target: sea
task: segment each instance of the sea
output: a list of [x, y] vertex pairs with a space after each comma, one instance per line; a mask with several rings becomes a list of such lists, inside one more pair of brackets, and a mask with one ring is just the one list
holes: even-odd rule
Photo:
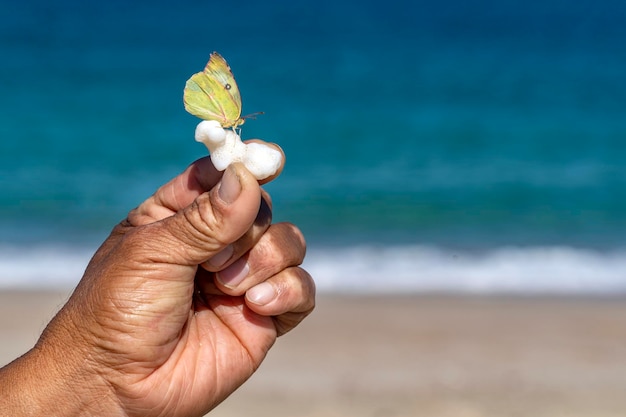
[[148, 1], [0, 0], [0, 289], [71, 289], [79, 280], [90, 257], [115, 224], [163, 184], [208, 151], [192, 137], [198, 119], [186, 113], [181, 98], [186, 79], [203, 68], [211, 52], [219, 51], [233, 68], [243, 99], [243, 113], [265, 112], [243, 126], [242, 136], [278, 143], [287, 154], [283, 175], [265, 186], [273, 198], [275, 221], [291, 221], [303, 231], [309, 247], [304, 267], [312, 274], [321, 293], [425, 293], [618, 295], [626, 293], [626, 5], [624, 0], [447, 0], [432, 1], [318, 0]]

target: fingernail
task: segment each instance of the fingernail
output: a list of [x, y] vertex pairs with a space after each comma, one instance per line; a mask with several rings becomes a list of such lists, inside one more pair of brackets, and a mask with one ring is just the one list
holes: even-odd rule
[[247, 300], [255, 304], [260, 305], [265, 305], [272, 301], [276, 296], [276, 292], [273, 285], [267, 282], [264, 282], [253, 287], [247, 291], [246, 296]]
[[221, 200], [228, 204], [232, 203], [237, 199], [241, 192], [241, 186], [238, 175], [236, 173], [235, 169], [231, 166], [229, 166], [224, 173], [218, 191], [218, 195]]
[[231, 265], [216, 274], [216, 279], [223, 285], [228, 288], [234, 288], [243, 281], [248, 274], [250, 269], [248, 264], [245, 259], [241, 258], [235, 262]]
[[234, 249], [232, 245], [228, 245], [223, 249], [207, 261], [214, 267], [219, 267], [225, 264], [231, 257], [233, 255]]

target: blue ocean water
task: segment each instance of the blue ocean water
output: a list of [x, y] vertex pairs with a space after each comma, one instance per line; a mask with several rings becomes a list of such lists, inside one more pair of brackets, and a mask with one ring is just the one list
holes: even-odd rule
[[273, 195], [276, 221], [293, 221], [306, 233], [310, 248], [307, 264], [324, 290], [424, 290], [608, 292], [626, 290], [626, 165], [626, 4], [619, 0], [566, 2], [561, 0], [441, 1], [276, 1], [269, 4], [250, 1], [217, 2], [187, 1], [85, 2], [36, 0], [16, 3], [2, 0], [0, 20], [0, 286], [68, 285], [76, 281], [91, 251], [129, 211], [206, 150], [192, 139], [197, 119], [184, 112], [181, 93], [188, 76], [202, 69], [213, 49], [225, 56], [233, 69], [243, 96], [244, 114], [262, 110], [266, 114], [244, 125], [243, 138], [258, 137], [281, 144], [288, 158], [282, 177], [266, 187]]

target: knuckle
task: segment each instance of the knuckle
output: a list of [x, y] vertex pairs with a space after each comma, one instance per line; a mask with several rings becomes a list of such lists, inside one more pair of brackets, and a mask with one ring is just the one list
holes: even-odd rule
[[302, 268], [298, 267], [292, 267], [285, 271], [287, 276], [280, 282], [280, 287], [278, 290], [279, 295], [292, 298], [293, 300], [295, 311], [302, 312], [309, 311], [314, 308], [315, 302], [316, 287], [312, 278], [308, 272]]
[[278, 336], [285, 334], [295, 327], [315, 309], [315, 285], [312, 278], [307, 271], [299, 267], [293, 267], [286, 270], [281, 275], [281, 279], [276, 284], [278, 295], [278, 305], [282, 306], [281, 310], [278, 314], [274, 316], [274, 321], [277, 331]]
[[261, 271], [267, 271], [271, 272], [275, 267], [276, 265], [283, 266], [283, 256], [282, 250], [277, 249], [281, 247], [276, 246], [274, 234], [264, 234], [264, 240], [263, 244], [257, 245], [255, 248], [255, 260], [258, 260], [260, 268], [258, 269]]
[[279, 223], [271, 226], [254, 247], [249, 256], [249, 260], [254, 266], [254, 275], [260, 279], [264, 279], [280, 272], [299, 265], [303, 262], [306, 250], [304, 240], [301, 233], [298, 228], [288, 223]]
[[215, 211], [207, 194], [202, 194], [193, 201], [182, 213], [185, 221], [189, 226], [184, 230], [190, 234], [193, 239], [201, 242], [206, 241], [211, 241], [216, 240], [222, 242], [226, 240], [222, 235], [225, 228], [221, 227], [223, 223], [223, 219], [219, 212]]
[[306, 243], [302, 232], [294, 225], [290, 223], [280, 223], [275, 225], [276, 227], [276, 232], [273, 239], [274, 245], [286, 249], [285, 255], [289, 265], [299, 265], [303, 261], [306, 251]]
[[124, 258], [129, 262], [138, 262], [142, 263], [146, 260], [148, 260], [155, 256], [158, 256], [159, 251], [158, 250], [162, 245], [156, 243], [156, 239], [149, 237], [149, 230], [145, 227], [139, 228], [135, 227], [128, 230], [119, 239], [115, 249], [115, 253], [124, 254]]
[[304, 305], [305, 311], [311, 311], [314, 309], [315, 305], [316, 288], [315, 283], [311, 275], [307, 271], [303, 269], [298, 267], [299, 278], [301, 283], [302, 288], [303, 296], [305, 303]]

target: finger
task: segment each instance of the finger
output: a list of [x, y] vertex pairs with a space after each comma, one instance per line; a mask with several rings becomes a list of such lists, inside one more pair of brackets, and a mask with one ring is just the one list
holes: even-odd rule
[[130, 211], [127, 217], [114, 228], [109, 237], [98, 250], [93, 259], [98, 260], [108, 253], [127, 232], [131, 229], [158, 221], [173, 215], [178, 211], [192, 203], [194, 199], [217, 184], [223, 175], [215, 169], [209, 157], [205, 157], [191, 163], [185, 171], [161, 187], [149, 198], [138, 207]]
[[291, 330], [313, 311], [315, 304], [315, 285], [311, 276], [303, 269], [299, 267], [293, 267], [284, 270], [278, 274], [248, 290], [245, 296], [246, 303], [251, 310], [260, 315], [273, 317], [278, 337]]
[[304, 238], [298, 228], [288, 223], [278, 223], [270, 226], [246, 256], [241, 257], [225, 269], [219, 271], [215, 276], [215, 284], [223, 293], [231, 295], [242, 295], [250, 288], [262, 282], [283, 270], [289, 267], [300, 265], [304, 258], [306, 249]]
[[195, 266], [204, 262], [213, 257], [227, 246], [238, 240], [252, 227], [260, 208], [261, 192], [258, 182], [241, 164], [233, 164], [227, 168], [222, 179], [210, 192], [199, 195], [189, 206], [170, 217], [143, 227], [133, 229], [121, 242], [128, 241], [141, 244], [136, 249], [137, 253], [142, 253], [153, 262], [185, 266]]
[[207, 156], [196, 161], [189, 165], [183, 172], [161, 187], [149, 198], [129, 214], [128, 221], [132, 226], [139, 226], [161, 220], [174, 214], [191, 204], [198, 196], [214, 187], [218, 183], [221, 178], [223, 173], [214, 168], [209, 156]]
[[227, 268], [253, 247], [259, 241], [270, 226], [272, 218], [272, 212], [270, 206], [266, 200], [266, 196], [269, 198], [268, 194], [262, 192], [261, 204], [256, 218], [251, 228], [246, 231], [243, 236], [223, 249], [206, 262], [200, 266], [208, 271], [214, 272]]

